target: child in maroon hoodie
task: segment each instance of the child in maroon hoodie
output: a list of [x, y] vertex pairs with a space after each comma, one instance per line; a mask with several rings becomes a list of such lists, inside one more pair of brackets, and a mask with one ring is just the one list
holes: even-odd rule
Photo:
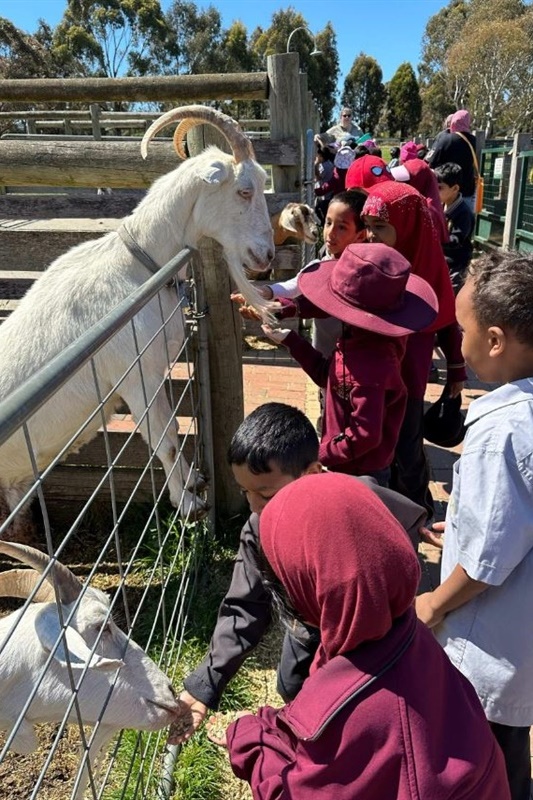
[[436, 316], [437, 302], [435, 294], [426, 281], [410, 273], [410, 263], [390, 246], [372, 244], [354, 244], [347, 246], [337, 261], [326, 261], [310, 266], [298, 275], [298, 287], [304, 297], [319, 309], [344, 323], [332, 357], [326, 358], [307, 341], [294, 332], [263, 325], [264, 332], [276, 342], [282, 342], [312, 379], [326, 391], [319, 454], [320, 462], [330, 469], [355, 475], [371, 475], [383, 486], [388, 486], [390, 470], [407, 401], [407, 391], [401, 375], [401, 367], [408, 335], [431, 324]]
[[427, 628], [417, 620], [413, 604], [420, 576], [418, 559], [404, 531], [370, 490], [347, 476], [331, 473], [303, 477], [283, 487], [264, 509], [260, 521], [260, 544], [270, 569], [264, 571], [281, 603], [286, 599], [300, 619], [319, 628], [321, 642], [308, 676], [296, 700], [277, 710], [268, 706], [240, 717], [228, 727], [226, 736], [210, 738], [228, 748], [232, 769], [238, 777], [249, 782], [255, 800], [510, 800], [503, 758], [472, 686], [452, 664]]

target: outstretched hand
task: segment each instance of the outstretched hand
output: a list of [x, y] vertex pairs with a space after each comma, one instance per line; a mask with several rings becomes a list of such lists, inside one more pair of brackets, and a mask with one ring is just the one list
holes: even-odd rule
[[247, 711], [219, 713], [211, 715], [206, 722], [207, 736], [213, 743], [218, 745], [227, 749], [227, 729], [230, 724], [242, 717], [250, 715], [253, 712]]
[[195, 698], [185, 690], [180, 693], [179, 700], [189, 709], [188, 726], [173, 724], [170, 727], [167, 743], [173, 745], [181, 744], [188, 740], [197, 730], [203, 722], [207, 713], [207, 706], [203, 703]]
[[424, 541], [440, 549], [443, 549], [443, 537], [445, 529], [445, 522], [436, 522], [431, 525], [431, 528], [423, 527], [419, 528], [419, 534]]
[[266, 336], [272, 341], [278, 344], [283, 342], [290, 332], [290, 329], [278, 328], [273, 328], [270, 324], [264, 323], [261, 327]]
[[[269, 303], [266, 313], [261, 314], [254, 306], [250, 305], [242, 293], [235, 292], [230, 295], [230, 299], [234, 302], [239, 305], [238, 312], [245, 319], [257, 320], [262, 321], [270, 315], [274, 315], [275, 311], [281, 309], [280, 303]], [[256, 286], [257, 291], [265, 300], [273, 300], [273, 293], [269, 286], [259, 287]]]

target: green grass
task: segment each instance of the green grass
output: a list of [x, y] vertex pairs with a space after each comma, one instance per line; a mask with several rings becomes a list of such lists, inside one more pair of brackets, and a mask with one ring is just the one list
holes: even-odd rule
[[[169, 532], [165, 547], [164, 577], [170, 577], [166, 594], [166, 612], [168, 620], [178, 597], [184, 571], [195, 572], [196, 580], [190, 579], [188, 614], [185, 632], [177, 657], [163, 659], [163, 667], [170, 677], [177, 691], [181, 691], [183, 678], [199, 663], [207, 651], [216, 620], [219, 604], [229, 584], [242, 523], [242, 518], [220, 532], [216, 541], [201, 524], [183, 527], [181, 523], [166, 519], [161, 529]], [[135, 731], [125, 731], [121, 737], [103, 797], [108, 800], [157, 800], [167, 731], [156, 734], [140, 734]], [[174, 772], [175, 790], [170, 796], [182, 800], [226, 800], [226, 789], [223, 768], [227, 757], [224, 751], [208, 741], [204, 731], [200, 730], [179, 752]], [[249, 665], [242, 668], [226, 690], [221, 705], [223, 711], [251, 707], [254, 703], [253, 686], [248, 673], [255, 661], [249, 658]], [[158, 556], [158, 539], [156, 530], [151, 530], [143, 539], [134, 568], [134, 594], [143, 592]], [[147, 641], [160, 598], [160, 583], [146, 594], [134, 631], [135, 640], [142, 645]], [[149, 654], [156, 661], [164, 651], [165, 643], [162, 628], [158, 628], [149, 648]], [[130, 529], [127, 542], [134, 547], [136, 532]]]

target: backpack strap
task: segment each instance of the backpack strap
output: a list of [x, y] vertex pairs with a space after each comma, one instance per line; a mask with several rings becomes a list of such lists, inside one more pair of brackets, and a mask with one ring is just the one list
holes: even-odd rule
[[472, 154], [474, 167], [476, 172], [476, 177], [479, 178], [480, 174], [478, 162], [477, 158], [476, 153], [471, 143], [467, 137], [458, 131], [453, 131], [457, 135], [467, 143], [470, 149]]

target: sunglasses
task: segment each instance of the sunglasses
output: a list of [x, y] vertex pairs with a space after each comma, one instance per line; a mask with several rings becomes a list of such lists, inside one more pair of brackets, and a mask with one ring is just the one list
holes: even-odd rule
[[372, 174], [376, 176], [380, 176], [385, 173], [387, 174], [391, 172], [388, 166], [383, 167], [381, 166], [375, 165], [369, 168]]
[[352, 115], [350, 114], [342, 114], [341, 116], [344, 118], [351, 118]]

